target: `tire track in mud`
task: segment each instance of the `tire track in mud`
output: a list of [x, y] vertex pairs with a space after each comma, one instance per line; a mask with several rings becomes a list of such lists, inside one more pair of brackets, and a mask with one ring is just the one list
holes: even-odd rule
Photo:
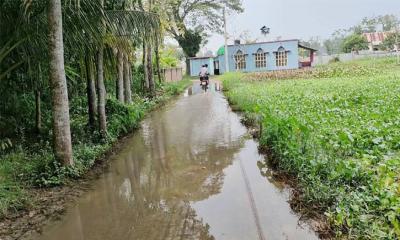
[[261, 225], [256, 204], [252, 190], [250, 184], [250, 180], [249, 182], [248, 176], [246, 172], [243, 164], [241, 160], [239, 160], [240, 167], [244, 181], [246, 189], [247, 195], [249, 199], [252, 212], [254, 221], [256, 226], [259, 240], [266, 240]]

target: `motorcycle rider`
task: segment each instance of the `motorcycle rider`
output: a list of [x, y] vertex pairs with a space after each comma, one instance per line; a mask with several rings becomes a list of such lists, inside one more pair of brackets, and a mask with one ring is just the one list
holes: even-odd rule
[[207, 81], [207, 86], [209, 83], [208, 74], [209, 76], [208, 69], [208, 64], [205, 64], [204, 66], [203, 64], [199, 74], [201, 83], [203, 81]]

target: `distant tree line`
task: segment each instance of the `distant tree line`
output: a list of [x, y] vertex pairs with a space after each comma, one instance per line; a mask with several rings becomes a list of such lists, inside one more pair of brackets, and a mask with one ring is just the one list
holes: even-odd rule
[[390, 32], [388, 36], [378, 49], [383, 50], [393, 50], [395, 45], [400, 41], [399, 25], [400, 19], [395, 15], [384, 15], [382, 16], [374, 17], [370, 18], [366, 17], [358, 24], [347, 29], [341, 29], [337, 30], [327, 39], [323, 40], [318, 37], [312, 37], [308, 40], [303, 42], [304, 44], [319, 50], [320, 53], [330, 54], [328, 55], [343, 53], [348, 53], [353, 51], [368, 50], [368, 44], [367, 39], [364, 38], [363, 33], [369, 33], [382, 31], [385, 32]]

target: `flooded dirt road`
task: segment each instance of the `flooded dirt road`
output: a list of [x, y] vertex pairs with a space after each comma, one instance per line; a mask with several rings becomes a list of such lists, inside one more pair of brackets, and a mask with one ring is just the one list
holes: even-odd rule
[[113, 159], [110, 167], [93, 185], [93, 189], [84, 194], [67, 212], [59, 221], [53, 222], [44, 228], [42, 235], [32, 236], [34, 240], [155, 240], [184, 239], [219, 240], [308, 239], [318, 239], [306, 224], [300, 224], [298, 216], [292, 212], [288, 203], [288, 192], [278, 183], [262, 175], [256, 162], [263, 161], [263, 156], [258, 153], [257, 144], [247, 133], [238, 116], [230, 110], [227, 101], [218, 90], [219, 86], [214, 83], [206, 93], [196, 84], [180, 98], [159, 111], [152, 112], [143, 122], [141, 129], [124, 143], [122, 150]]

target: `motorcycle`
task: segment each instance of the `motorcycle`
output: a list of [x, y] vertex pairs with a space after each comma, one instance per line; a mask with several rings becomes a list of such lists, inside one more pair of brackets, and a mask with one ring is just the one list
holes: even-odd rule
[[209, 81], [209, 75], [208, 75], [204, 77], [200, 77], [200, 85], [201, 85], [203, 90], [207, 90], [208, 89]]

